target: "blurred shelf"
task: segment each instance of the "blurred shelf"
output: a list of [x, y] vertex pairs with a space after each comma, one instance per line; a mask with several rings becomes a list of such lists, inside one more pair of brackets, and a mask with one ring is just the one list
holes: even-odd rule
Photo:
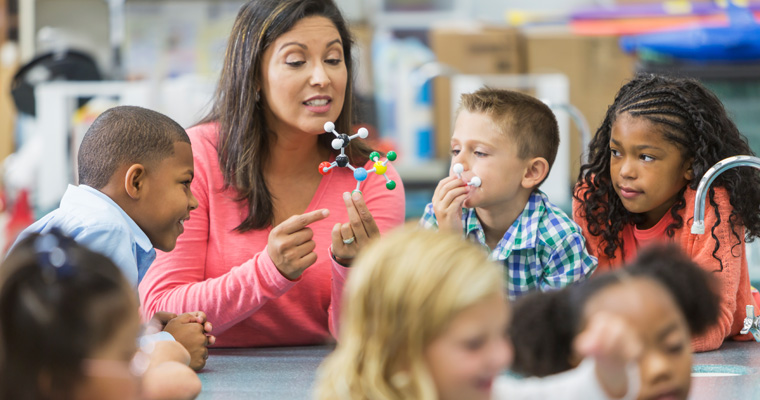
[[439, 180], [448, 175], [450, 160], [430, 160], [420, 164], [406, 164], [400, 163], [394, 165], [400, 176], [406, 188], [413, 187], [421, 187], [425, 188], [430, 187], [435, 188]]

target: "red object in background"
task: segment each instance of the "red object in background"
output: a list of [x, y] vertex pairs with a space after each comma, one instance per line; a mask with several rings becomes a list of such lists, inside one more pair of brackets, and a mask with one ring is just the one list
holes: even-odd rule
[[[711, 25], [718, 26], [729, 26], [729, 18], [724, 14], [719, 14], [715, 15], [670, 15], [655, 17], [604, 19], [581, 19], [570, 21], [570, 27], [573, 34], [582, 35], [595, 36], [599, 35], [603, 36], [608, 35], [633, 35], [667, 30], [693, 28], [695, 24]], [[754, 14], [756, 21], [760, 21], [760, 11], [755, 11]]]
[[[29, 193], [27, 189], [23, 189], [19, 191], [19, 193], [12, 207], [8, 221], [5, 227], [5, 247], [2, 252], [7, 253], [10, 246], [14, 243], [18, 234], [35, 221], [29, 199]], [[7, 205], [4, 192], [3, 195], [3, 201], [7, 208]]]

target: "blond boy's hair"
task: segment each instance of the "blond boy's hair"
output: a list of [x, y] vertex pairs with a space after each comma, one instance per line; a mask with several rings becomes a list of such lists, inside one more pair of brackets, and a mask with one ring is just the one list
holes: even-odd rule
[[551, 170], [560, 143], [558, 126], [555, 116], [549, 107], [541, 101], [532, 96], [514, 91], [484, 87], [473, 93], [461, 95], [461, 104], [458, 113], [463, 110], [473, 113], [482, 113], [491, 118], [496, 128], [502, 133], [513, 139], [517, 144], [519, 157], [524, 160], [535, 157], [542, 157], [547, 161]]
[[435, 384], [425, 362], [424, 353], [427, 346], [443, 332], [458, 313], [495, 295], [504, 296], [503, 271], [495, 264], [491, 263], [481, 249], [453, 234], [420, 229], [415, 226], [408, 225], [385, 236], [365, 249], [354, 263], [346, 287], [338, 346], [319, 368], [316, 399], [438, 399]]

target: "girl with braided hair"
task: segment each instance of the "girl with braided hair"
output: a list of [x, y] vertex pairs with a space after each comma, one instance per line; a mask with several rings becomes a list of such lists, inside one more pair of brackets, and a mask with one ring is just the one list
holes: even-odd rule
[[696, 189], [704, 173], [719, 160], [736, 155], [754, 155], [745, 138], [730, 119], [719, 99], [696, 80], [644, 74], [639, 74], [620, 89], [589, 146], [587, 163], [582, 165], [574, 198], [574, 218], [583, 230], [589, 253], [597, 257], [599, 273], [619, 268], [623, 263], [632, 261], [639, 250], [653, 243], [674, 242], [717, 281], [721, 298], [719, 323], [691, 340], [694, 351], [716, 350], [725, 339], [750, 340], [750, 335], [740, 335], [746, 305], [757, 305], [752, 297], [745, 251], [745, 240], [752, 240], [760, 235], [760, 172], [751, 168], [737, 168], [726, 171], [716, 179], [709, 190], [705, 221], [710, 235], [691, 235], [689, 227], [693, 218]]

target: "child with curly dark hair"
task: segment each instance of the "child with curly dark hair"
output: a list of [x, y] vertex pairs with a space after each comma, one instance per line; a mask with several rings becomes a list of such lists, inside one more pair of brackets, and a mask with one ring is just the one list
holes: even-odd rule
[[690, 233], [689, 220], [693, 218], [696, 189], [704, 173], [719, 160], [736, 155], [753, 155], [746, 140], [729, 117], [719, 99], [696, 80], [640, 74], [620, 89], [589, 147], [588, 162], [582, 165], [575, 194], [574, 219], [582, 227], [589, 253], [599, 258], [598, 271], [608, 271], [634, 259], [638, 250], [650, 244], [664, 241], [677, 243], [687, 255], [719, 282], [721, 299], [719, 323], [694, 339], [692, 345], [697, 352], [717, 349], [726, 338], [749, 340], [752, 336], [740, 334], [746, 305], [753, 304], [745, 251], [745, 239], [752, 239], [760, 235], [760, 171], [748, 168], [731, 169], [720, 175], [709, 189], [705, 226], [710, 227], [710, 235], [694, 235]]
[[535, 292], [519, 299], [514, 308], [513, 321], [509, 330], [515, 351], [512, 370], [526, 376], [549, 376], [573, 369], [583, 358], [577, 353], [578, 341], [589, 341], [586, 332], [598, 314], [605, 313], [622, 317], [640, 340], [642, 347], [637, 362], [640, 379], [638, 399], [665, 398], [686, 399], [689, 394], [692, 358], [690, 337], [710, 329], [719, 319], [719, 298], [713, 287], [714, 281], [674, 245], [651, 247], [641, 253], [636, 262], [624, 268], [559, 291], [544, 293]]

